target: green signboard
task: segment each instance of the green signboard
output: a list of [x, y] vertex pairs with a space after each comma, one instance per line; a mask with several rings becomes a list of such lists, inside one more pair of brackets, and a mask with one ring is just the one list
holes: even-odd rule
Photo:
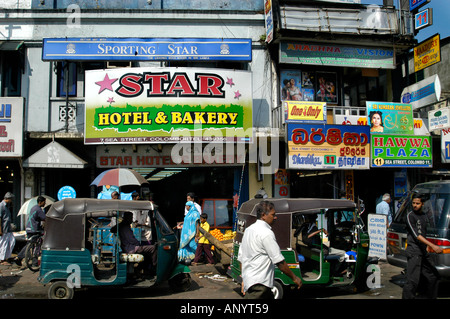
[[395, 135], [371, 135], [371, 167], [432, 167], [432, 157], [431, 136], [417, 136]]

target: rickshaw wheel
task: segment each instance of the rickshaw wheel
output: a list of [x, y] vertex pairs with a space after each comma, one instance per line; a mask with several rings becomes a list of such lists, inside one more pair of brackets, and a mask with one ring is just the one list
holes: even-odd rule
[[184, 273], [180, 273], [173, 277], [168, 281], [170, 288], [175, 292], [184, 292], [190, 289], [191, 285], [191, 278], [189, 274]]
[[68, 287], [65, 281], [55, 281], [57, 282], [53, 282], [49, 288], [48, 293], [48, 298], [51, 299], [72, 299], [74, 294], [74, 289]]
[[274, 279], [273, 285], [274, 285], [272, 289], [272, 293], [274, 294], [274, 299], [282, 299], [284, 294], [284, 290], [283, 286], [279, 281], [275, 280]]

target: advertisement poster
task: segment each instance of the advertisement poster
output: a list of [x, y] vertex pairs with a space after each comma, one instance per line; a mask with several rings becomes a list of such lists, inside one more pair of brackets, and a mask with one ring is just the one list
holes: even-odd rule
[[386, 216], [381, 214], [368, 214], [368, 229], [370, 241], [369, 256], [373, 257], [377, 257], [383, 260], [386, 260], [386, 235], [387, 237], [386, 228]]
[[18, 97], [1, 97], [0, 100], [0, 158], [17, 157], [23, 157], [23, 120], [24, 98]]
[[432, 167], [432, 151], [431, 136], [417, 136], [395, 135], [383, 135], [371, 135], [371, 167]]
[[274, 189], [274, 197], [277, 198], [289, 198], [290, 196], [290, 183], [289, 179], [290, 177], [289, 172], [285, 169], [278, 169], [275, 174]]
[[325, 102], [332, 104], [337, 104], [338, 100], [336, 85], [337, 83], [337, 77], [336, 73], [317, 72], [317, 84], [316, 101], [320, 101]]
[[442, 163], [450, 163], [450, 129], [442, 129], [441, 132], [441, 159]]
[[332, 125], [309, 124], [287, 123], [288, 157], [288, 169], [369, 169], [370, 155], [370, 135], [368, 126]]
[[399, 134], [414, 135], [414, 123], [412, 106], [409, 104], [394, 103], [386, 102], [366, 102], [369, 124], [371, 133], [395, 134]]
[[414, 68], [415, 72], [419, 71], [425, 68], [441, 61], [440, 46], [440, 35], [438, 34], [420, 43], [418, 46], [414, 47]]
[[287, 111], [287, 121], [293, 122], [306, 123], [310, 123], [319, 122], [326, 123], [326, 103], [320, 102], [305, 102], [285, 101], [284, 104]]
[[168, 68], [124, 68], [86, 71], [85, 144], [165, 143], [186, 142], [252, 142], [252, 72], [220, 69], [182, 68]]

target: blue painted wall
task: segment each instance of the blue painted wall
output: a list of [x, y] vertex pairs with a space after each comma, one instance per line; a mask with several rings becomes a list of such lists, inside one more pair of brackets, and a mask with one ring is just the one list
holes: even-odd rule
[[41, 4], [41, 0], [32, 0], [32, 9], [66, 9], [69, 5], [74, 4], [78, 5], [82, 9], [121, 9], [144, 10], [203, 10], [238, 11], [260, 11], [264, 9], [264, 1], [260, 0], [175, 0], [152, 0], [150, 5], [147, 0], [81, 0], [77, 1], [71, 0], [44, 0], [44, 4]]

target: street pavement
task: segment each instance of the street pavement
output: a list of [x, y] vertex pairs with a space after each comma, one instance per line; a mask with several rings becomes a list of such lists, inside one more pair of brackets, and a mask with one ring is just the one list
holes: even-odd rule
[[[76, 291], [74, 298], [79, 300], [106, 299], [180, 299], [184, 300], [205, 299], [238, 300], [242, 299], [240, 292], [240, 286], [225, 274], [225, 269], [218, 263], [216, 266], [204, 265], [191, 266], [192, 287], [188, 292], [175, 293], [171, 291], [167, 283], [148, 288], [122, 288], [88, 289]], [[402, 288], [405, 278], [402, 269], [391, 265], [386, 262], [379, 262], [381, 283], [378, 288], [374, 288], [362, 293], [355, 293], [352, 287], [342, 288], [318, 288], [304, 287], [299, 290], [293, 290], [285, 293], [285, 298], [289, 300], [294, 299], [367, 299], [372, 300], [401, 299]], [[47, 299], [47, 288], [37, 281], [38, 273], [34, 273], [27, 269], [21, 269], [15, 265], [8, 266], [0, 265], [0, 299]], [[442, 282], [440, 286], [439, 299], [450, 299], [450, 283]]]

